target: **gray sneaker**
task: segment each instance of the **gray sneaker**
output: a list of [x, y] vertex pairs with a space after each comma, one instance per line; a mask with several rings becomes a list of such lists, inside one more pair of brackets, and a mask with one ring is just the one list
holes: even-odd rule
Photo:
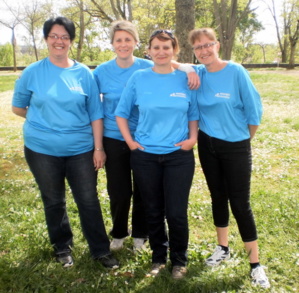
[[172, 278], [177, 280], [180, 279], [184, 278], [187, 273], [187, 268], [184, 266], [173, 266], [172, 273]]
[[119, 268], [119, 261], [112, 256], [112, 254], [109, 254], [104, 256], [96, 258], [95, 260], [100, 262], [104, 267], [112, 269], [116, 269]]
[[73, 266], [73, 261], [72, 257], [70, 253], [61, 253], [56, 255], [56, 261], [62, 264], [63, 267], [65, 268]]
[[147, 275], [147, 277], [153, 276], [153, 277], [157, 276], [160, 272], [161, 270], [165, 269], [165, 264], [161, 263], [153, 263], [150, 271]]
[[215, 266], [219, 265], [222, 261], [227, 260], [230, 258], [230, 250], [226, 251], [219, 245], [218, 245], [213, 253], [210, 257], [205, 260], [207, 261], [205, 261], [208, 266]]

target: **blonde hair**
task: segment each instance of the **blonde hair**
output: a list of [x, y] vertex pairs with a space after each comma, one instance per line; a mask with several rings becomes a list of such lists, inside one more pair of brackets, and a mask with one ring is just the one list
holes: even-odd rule
[[194, 41], [200, 40], [204, 35], [212, 41], [217, 41], [217, 37], [215, 31], [211, 28], [202, 28], [200, 29], [195, 29], [189, 32], [189, 34], [188, 39], [190, 44], [192, 45], [196, 42]]
[[117, 20], [119, 21], [115, 21], [111, 24], [110, 31], [110, 39], [111, 45], [113, 42], [115, 33], [117, 32], [115, 31], [124, 31], [130, 34], [138, 44], [139, 40], [139, 35], [137, 30], [135, 26], [132, 22], [125, 20]]

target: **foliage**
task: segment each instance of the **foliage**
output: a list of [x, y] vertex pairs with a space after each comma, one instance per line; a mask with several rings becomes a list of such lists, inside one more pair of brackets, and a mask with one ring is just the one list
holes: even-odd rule
[[232, 57], [233, 60], [240, 63], [248, 64], [252, 64], [257, 63], [255, 64], [272, 63], [278, 60], [278, 49], [277, 47], [273, 45], [253, 44], [246, 44], [245, 46], [241, 43], [240, 42], [236, 42], [233, 52]]
[[170, 0], [151, 0], [147, 1], [141, 0], [137, 0], [132, 3], [133, 14], [134, 22], [137, 26], [139, 32], [140, 38], [140, 50], [143, 51], [147, 48], [148, 42], [149, 37], [154, 30], [159, 29], [166, 29], [174, 31], [175, 15], [175, 10], [174, 1]]
[[[10, 110], [12, 91], [0, 94], [1, 109], [0, 132], [0, 191], [0, 219], [1, 223], [0, 230], [0, 292], [12, 293], [16, 292], [79, 293], [83, 292], [126, 293], [179, 293], [183, 292], [220, 293], [257, 293], [262, 291], [250, 284], [248, 259], [232, 216], [230, 228], [230, 245], [232, 252], [232, 259], [216, 268], [209, 268], [204, 265], [204, 260], [213, 249], [216, 242], [212, 220], [209, 194], [196, 153], [196, 171], [191, 191], [189, 209], [190, 237], [188, 274], [185, 280], [173, 281], [168, 268], [159, 277], [149, 278], [145, 276], [149, 269], [151, 256], [149, 251], [135, 254], [132, 250], [132, 239], [126, 239], [124, 250], [116, 253], [121, 262], [121, 268], [116, 271], [108, 271], [90, 259], [87, 244], [82, 235], [77, 208], [68, 190], [67, 196], [68, 208], [75, 239], [74, 257], [76, 265], [69, 269], [63, 269], [60, 264], [55, 263], [51, 253], [52, 249], [49, 244], [41, 199], [36, 185], [23, 156], [22, 119], [12, 114]], [[252, 207], [255, 215], [259, 236], [261, 262], [265, 265], [272, 287], [264, 292], [286, 293], [299, 291], [298, 231], [299, 227], [298, 211], [299, 207], [298, 193], [299, 183], [299, 102], [298, 71], [277, 70], [267, 71], [250, 71], [251, 76], [262, 96], [264, 108], [263, 122], [253, 142]], [[105, 174], [102, 170], [99, 174], [98, 189], [107, 231], [112, 227], [109, 209], [109, 199], [106, 189]]]
[[0, 46], [0, 66], [13, 66], [13, 49], [11, 44], [7, 43], [7, 44]]

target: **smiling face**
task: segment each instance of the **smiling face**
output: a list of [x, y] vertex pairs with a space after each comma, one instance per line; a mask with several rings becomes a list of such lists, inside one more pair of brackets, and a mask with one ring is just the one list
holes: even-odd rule
[[157, 38], [153, 38], [149, 49], [149, 53], [156, 66], [170, 65], [172, 60], [174, 56], [174, 51], [173, 46], [171, 40], [160, 40]]
[[125, 60], [127, 60], [133, 57], [133, 52], [137, 44], [137, 43], [134, 38], [131, 34], [125, 31], [116, 31], [113, 40], [112, 45], [116, 54], [117, 54], [117, 58]]
[[[47, 37], [46, 42], [48, 47], [49, 53], [50, 58], [61, 59], [68, 59], [68, 52], [71, 45], [71, 41], [69, 37], [70, 37], [67, 31], [64, 27], [63, 25], [54, 24], [52, 28]], [[55, 36], [57, 37], [59, 38], [55, 38]]]
[[193, 46], [193, 50], [196, 57], [198, 61], [208, 67], [212, 66], [213, 64], [218, 62], [219, 60], [218, 54], [220, 47], [219, 42], [212, 40], [203, 34], [199, 39], [195, 40], [195, 41], [192, 46]]

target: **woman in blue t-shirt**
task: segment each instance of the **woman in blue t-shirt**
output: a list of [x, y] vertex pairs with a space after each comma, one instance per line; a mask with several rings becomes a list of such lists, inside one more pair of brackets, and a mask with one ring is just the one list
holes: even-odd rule
[[[188, 223], [187, 210], [189, 193], [194, 172], [194, 157], [193, 150], [197, 137], [198, 111], [196, 100], [196, 92], [188, 89], [186, 74], [173, 68], [172, 61], [179, 49], [177, 39], [170, 31], [162, 30], [157, 30], [150, 37], [148, 51], [154, 63], [153, 67], [135, 72], [127, 83], [115, 113], [120, 130], [131, 151], [131, 162], [137, 183], [141, 191], [141, 195], [146, 207], [146, 213], [149, 230], [149, 239], [152, 252], [152, 262], [151, 275], [157, 275], [161, 269], [165, 267], [167, 259], [167, 252], [169, 246], [173, 278], [180, 279], [186, 274], [188, 237]], [[133, 111], [138, 111], [139, 117], [135, 133], [133, 137], [130, 131], [128, 120]], [[165, 216], [168, 224], [169, 233], [166, 232]]]
[[269, 281], [259, 261], [256, 226], [250, 204], [250, 181], [252, 165], [251, 147], [250, 143], [254, 136], [260, 123], [262, 114], [262, 106], [260, 97], [250, 78], [248, 73], [242, 66], [231, 61], [225, 61], [220, 59], [218, 54], [220, 46], [213, 29], [207, 28], [192, 30], [189, 35], [189, 41], [193, 48], [195, 56], [201, 64], [197, 67], [201, 82], [198, 97], [198, 103], [200, 115], [199, 121], [198, 150], [201, 164], [211, 194], [214, 223], [216, 227], [218, 244], [214, 252], [206, 261], [207, 265], [214, 266], [231, 257], [228, 245], [229, 205], [235, 218], [250, 261], [252, 279], [254, 283], [265, 288], [270, 287]]
[[[102, 95], [104, 111], [104, 123], [103, 144], [107, 159], [105, 165], [108, 192], [113, 225], [110, 233], [113, 238], [110, 245], [110, 250], [118, 250], [123, 248], [124, 240], [129, 234], [128, 220], [132, 198], [132, 206], [131, 235], [133, 239], [133, 246], [134, 250], [145, 249], [145, 243], [148, 237], [148, 231], [146, 223], [144, 208], [138, 187], [135, 181], [130, 162], [131, 152], [122, 135], [116, 123], [115, 111], [121, 96], [122, 92], [133, 73], [138, 70], [152, 67], [154, 62], [133, 56], [134, 51], [138, 44], [139, 38], [137, 30], [134, 24], [129, 21], [124, 20], [120, 20], [112, 23], [110, 30], [110, 39], [116, 58], [100, 65], [93, 71], [101, 95]], [[138, 119], [138, 113], [135, 108], [128, 119], [129, 127], [132, 137], [134, 134]], [[197, 76], [195, 72], [194, 75], [188, 74], [188, 80], [190, 87], [196, 87], [197, 81]], [[194, 71], [191, 66], [181, 64], [179, 69], [187, 73]], [[179, 63], [174, 65], [178, 67]]]
[[[116, 53], [116, 58], [101, 64], [95, 69], [93, 73], [103, 100], [104, 116], [104, 123], [103, 144], [107, 159], [105, 165], [105, 169], [107, 181], [107, 189], [110, 200], [110, 207], [113, 225], [110, 233], [113, 238], [110, 244], [110, 250], [118, 250], [122, 248], [125, 239], [129, 234], [128, 219], [132, 199], [132, 223], [131, 235], [133, 239], [133, 248], [136, 250], [143, 249], [148, 236], [148, 232], [143, 205], [141, 199], [139, 190], [135, 182], [130, 163], [130, 151], [121, 134], [117, 125], [114, 113], [124, 88], [128, 80], [135, 71], [154, 66], [151, 61], [136, 57], [133, 54], [139, 40], [138, 32], [134, 24], [125, 20], [120, 20], [112, 23], [110, 30], [110, 37], [114, 52]], [[130, 118], [130, 127], [132, 134], [135, 129], [137, 117], [133, 114]]]
[[78, 208], [82, 229], [89, 246], [92, 257], [100, 262], [106, 267], [118, 267], [118, 261], [110, 254], [109, 241], [105, 228], [97, 192], [97, 170], [104, 166], [106, 156], [102, 149], [102, 125], [103, 111], [96, 83], [91, 72], [88, 67], [68, 57], [69, 50], [75, 37], [75, 27], [72, 21], [64, 17], [57, 17], [46, 21], [43, 28], [44, 38], [49, 51], [49, 57], [28, 66], [17, 81], [15, 87], [12, 104], [13, 113], [26, 119], [23, 128], [25, 157], [39, 187], [44, 206], [46, 220], [50, 241], [54, 249], [57, 261], [65, 267], [73, 266], [71, 251], [73, 244], [73, 236], [66, 209], [66, 196], [65, 179], [68, 181]]

